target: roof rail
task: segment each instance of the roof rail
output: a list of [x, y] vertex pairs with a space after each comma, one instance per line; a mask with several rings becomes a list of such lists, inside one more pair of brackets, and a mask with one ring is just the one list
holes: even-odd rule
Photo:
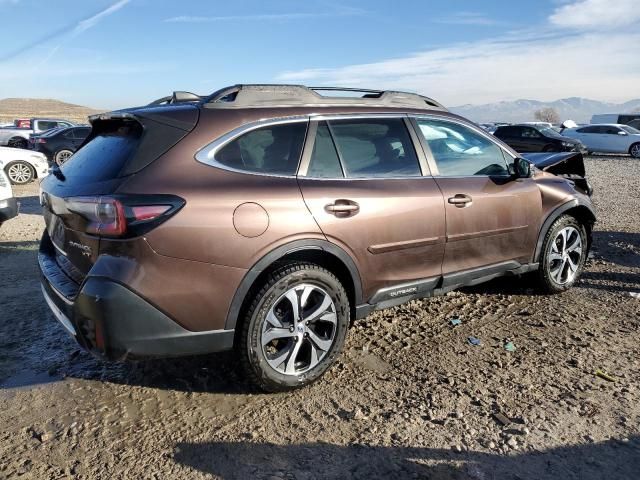
[[172, 95], [163, 97], [152, 102], [148, 104], [148, 106], [165, 105], [169, 105], [179, 103], [200, 102], [204, 100], [204, 97], [198, 95], [190, 92], [182, 91], [174, 91]]
[[[371, 106], [404, 107], [437, 110], [447, 110], [444, 106], [432, 99], [415, 93], [351, 88], [327, 87], [308, 87], [300, 85], [260, 84], [239, 84], [218, 90], [202, 100], [202, 104], [207, 108], [261, 108], [285, 106]], [[363, 94], [358, 96], [334, 95], [341, 92], [349, 94], [358, 93]], [[318, 92], [331, 92], [331, 95], [323, 95]]]

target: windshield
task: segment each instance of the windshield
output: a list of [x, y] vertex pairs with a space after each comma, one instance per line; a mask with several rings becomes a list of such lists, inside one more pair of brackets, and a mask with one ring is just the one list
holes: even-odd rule
[[630, 126], [623, 126], [619, 127], [621, 128], [628, 133], [633, 134], [640, 134], [640, 130], [637, 129]]

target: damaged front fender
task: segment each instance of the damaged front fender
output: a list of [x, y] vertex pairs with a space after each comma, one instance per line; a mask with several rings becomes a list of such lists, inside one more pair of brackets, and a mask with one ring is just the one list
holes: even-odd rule
[[521, 156], [530, 162], [537, 168], [541, 170], [570, 180], [576, 187], [587, 195], [591, 196], [593, 192], [593, 188], [586, 178], [583, 154], [579, 152], [553, 152], [551, 153], [522, 153]]

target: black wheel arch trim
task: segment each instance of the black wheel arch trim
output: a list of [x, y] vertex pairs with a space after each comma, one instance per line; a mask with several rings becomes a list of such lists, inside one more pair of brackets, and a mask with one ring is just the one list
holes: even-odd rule
[[[553, 223], [557, 219], [566, 212], [577, 207], [585, 208], [589, 213], [594, 223], [596, 219], [596, 215], [590, 203], [578, 198], [575, 198], [557, 207], [548, 214], [540, 229], [533, 258], [533, 262], [539, 261], [545, 236]], [[591, 239], [588, 239], [589, 248], [591, 244]]]
[[251, 288], [259, 275], [276, 262], [290, 253], [308, 250], [322, 250], [338, 258], [347, 268], [350, 274], [354, 288], [355, 304], [359, 305], [363, 302], [362, 297], [362, 284], [359, 271], [354, 261], [348, 253], [340, 247], [328, 241], [319, 239], [303, 239], [288, 243], [276, 248], [265, 255], [252, 266], [245, 275], [236, 291], [228, 311], [225, 323], [225, 330], [235, 329], [242, 306]]

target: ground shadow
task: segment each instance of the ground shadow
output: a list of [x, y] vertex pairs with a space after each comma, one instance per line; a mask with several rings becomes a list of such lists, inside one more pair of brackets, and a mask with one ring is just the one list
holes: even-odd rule
[[42, 215], [42, 207], [40, 204], [38, 196], [25, 196], [23, 197], [18, 197], [18, 201], [20, 205], [19, 212], [21, 214], [29, 214]]
[[264, 478], [311, 479], [333, 479], [416, 478], [446, 480], [465, 479], [485, 480], [494, 479], [535, 479], [592, 480], [605, 478], [609, 480], [637, 478], [640, 467], [640, 437], [636, 436], [624, 442], [613, 440], [598, 443], [561, 447], [542, 451], [502, 454], [468, 451], [458, 453], [445, 449], [352, 445], [343, 446], [324, 443], [285, 445], [240, 442], [178, 443], [173, 454], [175, 461], [198, 471], [228, 479]]

